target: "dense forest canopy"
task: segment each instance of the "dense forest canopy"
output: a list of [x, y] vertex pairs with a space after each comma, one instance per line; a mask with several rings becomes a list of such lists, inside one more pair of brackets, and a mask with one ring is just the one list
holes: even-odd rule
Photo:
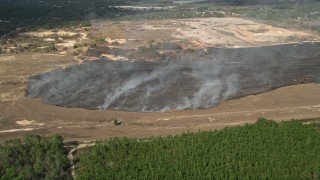
[[298, 178], [305, 179], [318, 179], [320, 175], [320, 133], [310, 126], [304, 125], [298, 121], [285, 122], [277, 123], [273, 121], [268, 121], [264, 119], [260, 119], [256, 124], [226, 128], [220, 131], [214, 131], [194, 133], [187, 133], [179, 136], [159, 137], [144, 139], [139, 139], [117, 138], [96, 144], [95, 146], [86, 148], [78, 154], [79, 162], [76, 167], [77, 179], [92, 179], [93, 177], [99, 179], [216, 179], [294, 179]]
[[[125, 4], [146, 3], [172, 3], [175, 1], [185, 1], [183, 0], [0, 0], [0, 3], [7, 4], [60, 4], [83, 4], [100, 3], [119, 4]], [[193, 2], [197, 3], [197, 2], [201, 3], [208, 2], [223, 2], [227, 4], [266, 4], [285, 3], [298, 3], [315, 2], [319, 2], [319, 0], [204, 0], [198, 0], [200, 1], [194, 0]]]
[[48, 137], [42, 137], [34, 135], [27, 135], [22, 141], [17, 139], [9, 141], [1, 145], [0, 146], [0, 180], [13, 179], [71, 179], [69, 173], [67, 172], [69, 168], [69, 164], [63, 144], [63, 140], [61, 136], [57, 135]]
[[227, 5], [234, 5], [238, 6], [247, 5], [275, 5], [280, 4], [297, 3], [301, 3], [316, 2], [320, 2], [320, 0], [208, 0], [208, 2], [221, 3]]
[[[312, 6], [311, 2], [320, 2], [320, 0], [233, 0], [219, 0], [197, 1], [193, 4], [175, 4], [170, 0], [85, 0], [0, 0], [0, 37], [4, 35], [14, 35], [23, 31], [28, 31], [45, 28], [46, 29], [70, 27], [80, 27], [89, 26], [91, 18], [102, 18], [108, 20], [129, 20], [152, 19], [162, 18], [160, 19], [202, 17], [201, 13], [204, 8], [209, 10], [205, 17], [216, 17], [215, 11], [218, 11], [228, 6], [234, 6], [269, 5], [280, 5], [285, 10], [277, 12], [272, 20], [275, 19], [280, 19], [286, 14], [291, 13], [295, 18], [295, 13], [291, 12], [291, 5], [308, 4]], [[172, 9], [151, 11], [145, 11], [129, 9], [121, 9], [113, 7], [122, 5], [145, 6], [176, 6]], [[245, 16], [247, 12], [251, 14], [252, 8], [244, 11], [240, 14]], [[311, 10], [305, 9], [302, 13], [312, 13]], [[254, 14], [259, 14], [260, 10], [255, 10]], [[265, 12], [272, 16], [274, 13]], [[313, 7], [319, 7], [318, 3]], [[304, 7], [308, 7], [308, 5], [300, 5]], [[283, 15], [279, 18], [278, 18], [278, 14]], [[233, 12], [226, 12], [230, 14]]]
[[158, 5], [166, 5], [171, 4], [171, 1], [162, 0], [164, 1], [130, 0], [132, 1], [121, 0], [66, 0], [0, 0], [0, 36], [10, 33], [14, 34], [17, 32], [34, 30], [41, 28], [47, 29], [67, 27], [71, 27], [73, 26], [78, 27], [89, 26], [90, 15], [94, 15], [96, 17], [111, 19], [117, 17], [119, 14], [128, 15], [140, 13], [132, 10], [121, 10], [113, 8], [112, 6], [121, 5], [139, 5], [147, 3], [148, 4], [156, 3]]
[[[298, 179], [320, 179], [320, 126], [319, 121], [306, 125], [300, 121], [276, 122], [263, 119], [259, 119], [256, 124], [232, 127], [228, 127], [222, 130], [193, 133], [189, 132], [181, 135], [164, 137], [156, 137], [141, 139], [119, 138], [98, 142], [93, 146], [88, 146], [73, 152], [77, 152], [72, 158], [75, 163], [75, 171], [76, 179]], [[68, 161], [67, 155], [72, 146], [66, 146], [61, 136], [57, 135], [46, 137], [34, 135], [27, 135], [23, 140], [15, 139], [0, 145], [0, 179], [71, 179], [71, 161]]]

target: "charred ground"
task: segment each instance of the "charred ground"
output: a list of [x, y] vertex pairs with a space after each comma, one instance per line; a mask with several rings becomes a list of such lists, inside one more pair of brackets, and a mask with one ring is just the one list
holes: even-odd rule
[[50, 72], [31, 77], [28, 85], [27, 96], [32, 97], [43, 97], [44, 103], [67, 107], [74, 107], [90, 109], [112, 109], [128, 111], [166, 111], [174, 109], [180, 110], [205, 108], [214, 107], [222, 101], [265, 92], [284, 86], [306, 83], [319, 82], [320, 76], [320, 43], [302, 43], [300, 44], [289, 44], [264, 47], [229, 49], [223, 48], [212, 48], [208, 50], [205, 56], [213, 58], [199, 61], [195, 55], [183, 61], [159, 62], [155, 63], [145, 62], [120, 62], [105, 60], [87, 62], [67, 68], [63, 68]]
[[[0, 54], [0, 142], [30, 133], [46, 135], [58, 133], [63, 135], [66, 141], [75, 140], [92, 140], [123, 136], [136, 137], [143, 137], [172, 134], [178, 134], [183, 132], [215, 129], [255, 122], [257, 118], [264, 117], [277, 120], [320, 118], [320, 85], [312, 82], [318, 82], [317, 76], [314, 72], [319, 63], [318, 46], [300, 48], [299, 42], [319, 42], [318, 3], [286, 4], [279, 6], [219, 6], [211, 3], [183, 5], [166, 11], [152, 11], [142, 12], [136, 9], [136, 15], [123, 14], [115, 19], [91, 19], [89, 28], [84, 24], [61, 28], [36, 30], [32, 32], [19, 33], [19, 31], [1, 39]], [[97, 97], [92, 99], [99, 106], [106, 101], [104, 93], [98, 98], [96, 93], [81, 91], [79, 84], [89, 85], [87, 78], [74, 78], [75, 72], [83, 74], [85, 67], [97, 66], [100, 70], [111, 65], [120, 67], [135, 64], [136, 69], [131, 69], [136, 75], [153, 73], [159, 67], [167, 71], [164, 67], [175, 66], [170, 74], [185, 82], [189, 87], [175, 79], [171, 89], [165, 89], [174, 94], [165, 94], [166, 97], [175, 98], [195, 93], [205, 80], [199, 82], [200, 77], [192, 75], [199, 73], [210, 79], [227, 76], [227, 70], [245, 70], [241, 73], [231, 74], [234, 82], [240, 82], [244, 91], [239, 91], [239, 83], [235, 83], [238, 91], [229, 93], [235, 96], [223, 96], [236, 99], [238, 94], [256, 94], [253, 89], [259, 86], [278, 89], [260, 94], [222, 102], [213, 108], [197, 110], [188, 110], [166, 113], [144, 113], [107, 110], [101, 111], [78, 108], [65, 108], [67, 104], [58, 106], [42, 103], [43, 98], [30, 98], [25, 96], [25, 90], [31, 81], [48, 76], [70, 74], [60, 79], [74, 80], [75, 88], [68, 89], [76, 93], [62, 91], [54, 84], [43, 85], [44, 90], [59, 90], [63, 98], [67, 94], [84, 98]], [[295, 42], [298, 47], [291, 51], [284, 49], [273, 52], [279, 60], [269, 62], [267, 56], [261, 55], [258, 47], [270, 48], [277, 44], [290, 44]], [[162, 76], [136, 86], [141, 92], [131, 91], [126, 94], [133, 99], [138, 98], [133, 95], [146, 95], [146, 83], [156, 87], [162, 79], [168, 79], [169, 75]], [[217, 101], [226, 90], [225, 79], [220, 79], [218, 82]], [[120, 70], [115, 72], [125, 74], [119, 79], [123, 82], [134, 77], [129, 71]], [[219, 69], [216, 71], [200, 72], [192, 65], [198, 65], [193, 61], [200, 61], [199, 66], [204, 66], [208, 69]], [[252, 54], [256, 54], [262, 61], [254, 59], [239, 61]], [[1, 25], [9, 25], [15, 22], [2, 17]], [[70, 95], [68, 103], [77, 105], [81, 104]], [[152, 96], [155, 103], [164, 102], [164, 98]], [[123, 123], [118, 127], [111, 123], [114, 118]], [[243, 47], [257, 47], [250, 50], [259, 50], [254, 52], [243, 51]], [[251, 81], [245, 84], [249, 75], [251, 79], [261, 79], [258, 83]], [[116, 84], [114, 76], [113, 80], [108, 72], [108, 82]], [[293, 85], [279, 88], [270, 84], [275, 81], [276, 85]], [[4, 6], [7, 12], [20, 13], [22, 11], [12, 11]], [[88, 76], [92, 83], [96, 83], [96, 78]], [[115, 102], [124, 102], [123, 95]], [[219, 57], [227, 57], [231, 57], [220, 62]], [[87, 109], [98, 109], [91, 104]], [[192, 80], [187, 81], [191, 76], [196, 82], [192, 84]], [[106, 12], [102, 6], [98, 6], [99, 10]], [[73, 10], [67, 7], [62, 8], [51, 6], [55, 8]], [[54, 21], [63, 22], [58, 18], [53, 18]], [[140, 70], [142, 65], [146, 65], [145, 70]], [[180, 61], [176, 62], [157, 62], [159, 61]], [[86, 74], [95, 74], [90, 70]], [[205, 18], [207, 17], [224, 17], [222, 18]], [[109, 62], [104, 60], [112, 60], [118, 62]], [[129, 60], [134, 62], [120, 62]], [[183, 94], [176, 94], [181, 90]], [[114, 107], [120, 103], [113, 103]], [[88, 62], [99, 59], [97, 62]], [[103, 73], [97, 70], [96, 74]], [[107, 81], [102, 75], [102, 80]], [[148, 61], [140, 63], [140, 60]], [[206, 87], [214, 86], [210, 84]]]

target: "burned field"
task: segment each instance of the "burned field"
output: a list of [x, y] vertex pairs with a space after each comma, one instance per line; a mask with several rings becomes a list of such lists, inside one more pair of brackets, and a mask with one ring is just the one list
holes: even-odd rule
[[186, 60], [159, 62], [152, 63], [148, 62], [110, 61], [106, 60], [90, 61], [77, 65], [37, 75], [30, 78], [26, 93], [27, 97], [43, 97], [43, 103], [66, 107], [74, 107], [90, 109], [113, 109], [118, 110], [147, 112], [207, 108], [216, 106], [222, 101], [266, 92], [280, 87], [305, 83], [320, 82], [320, 43], [302, 43], [300, 44], [287, 44], [261, 47], [228, 49], [229, 48], [211, 48], [206, 52], [211, 58], [198, 60], [195, 56]]

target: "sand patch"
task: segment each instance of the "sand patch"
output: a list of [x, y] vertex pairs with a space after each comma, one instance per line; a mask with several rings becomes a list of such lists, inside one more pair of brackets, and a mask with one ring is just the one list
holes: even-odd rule
[[109, 44], [125, 44], [127, 42], [126, 39], [114, 39], [106, 38], [105, 41], [106, 42]]
[[15, 56], [0, 56], [0, 62], [3, 62], [16, 60]]
[[53, 35], [66, 36], [73, 36], [78, 34], [78, 33], [67, 31], [62, 30], [60, 31], [55, 32], [51, 31], [39, 31], [29, 32], [23, 33], [29, 36], [38, 37], [44, 37]]
[[269, 25], [260, 23], [253, 21], [240, 18], [202, 18], [200, 19], [191, 19], [181, 20], [181, 23], [185, 25], [185, 27], [177, 29], [171, 36], [175, 38], [184, 39], [192, 39], [202, 43], [207, 46], [230, 47], [240, 46], [241, 47], [247, 47], [265, 45], [305, 41], [316, 41], [320, 39], [319, 36], [305, 32], [292, 30], [276, 27]]
[[34, 120], [27, 120], [23, 119], [25, 120], [16, 121], [16, 124], [22, 126], [43, 126], [46, 124], [42, 123], [38, 123]]
[[45, 40], [43, 41], [50, 42], [54, 42], [56, 40], [52, 38], [46, 38], [42, 40]]
[[66, 40], [65, 42], [61, 43], [54, 44], [57, 46], [68, 47], [66, 48], [74, 47], [74, 46], [77, 42], [74, 40]]
[[100, 58], [107, 58], [114, 61], [126, 61], [129, 59], [127, 58], [122, 56], [118, 56], [109, 54], [102, 54], [101, 53]]
[[21, 129], [16, 129], [4, 130], [0, 131], [0, 133], [9, 133], [21, 131], [31, 131], [35, 129], [33, 128], [25, 128]]
[[10, 93], [0, 93], [0, 101], [4, 101], [2, 102], [8, 101], [12, 101], [16, 100], [17, 96], [13, 95]]

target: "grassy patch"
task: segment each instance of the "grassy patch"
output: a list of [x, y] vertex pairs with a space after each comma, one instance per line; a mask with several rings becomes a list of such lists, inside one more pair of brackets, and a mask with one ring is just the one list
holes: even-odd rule
[[262, 6], [242, 8], [231, 10], [231, 12], [239, 14], [242, 16], [253, 18], [255, 19], [267, 21], [279, 24], [280, 25], [291, 27], [298, 27], [302, 28], [316, 31], [320, 32], [319, 24], [312, 22], [319, 20], [320, 14], [320, 3], [318, 2], [316, 3], [312, 3], [292, 4], [276, 5]]

